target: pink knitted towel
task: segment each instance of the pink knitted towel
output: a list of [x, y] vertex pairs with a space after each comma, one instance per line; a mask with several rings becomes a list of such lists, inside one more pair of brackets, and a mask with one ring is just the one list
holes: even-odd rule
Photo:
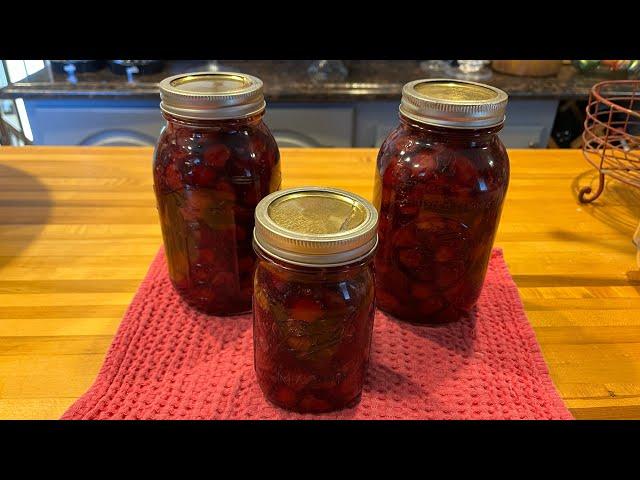
[[553, 386], [532, 329], [526, 318], [516, 287], [508, 272], [501, 250], [493, 252], [485, 285], [474, 318], [454, 324], [438, 327], [414, 326], [399, 322], [381, 312], [376, 313], [370, 364], [361, 402], [353, 408], [324, 415], [300, 415], [281, 410], [265, 400], [256, 382], [253, 367], [252, 316], [212, 317], [198, 313], [184, 304], [173, 290], [168, 277], [164, 253], [161, 248], [126, 313], [93, 386], [67, 410], [62, 419], [288, 419], [311, 418], [350, 419], [572, 419]]

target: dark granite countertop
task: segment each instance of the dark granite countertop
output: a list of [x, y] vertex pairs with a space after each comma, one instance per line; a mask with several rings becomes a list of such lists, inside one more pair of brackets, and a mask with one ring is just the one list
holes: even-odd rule
[[[420, 67], [418, 61], [375, 60], [371, 61], [344, 61], [350, 73], [344, 82], [313, 82], [306, 71], [312, 61], [283, 61], [279, 60], [239, 61], [226, 60], [219, 63], [225, 68], [259, 76], [264, 82], [267, 101], [298, 102], [342, 102], [376, 100], [399, 100], [403, 84], [414, 79], [430, 77]], [[126, 76], [114, 74], [108, 68], [92, 73], [78, 73], [76, 84], [68, 81], [66, 75], [56, 73], [47, 68], [0, 90], [0, 98], [27, 98], [159, 98], [158, 82], [165, 77], [183, 72], [209, 70], [209, 61], [169, 61], [162, 72], [148, 75], [136, 75], [132, 83], [127, 82]], [[602, 80], [602, 77], [586, 75], [565, 64], [557, 76], [543, 78], [511, 76], [494, 72], [492, 78], [484, 82], [505, 90], [511, 97], [528, 98], [586, 98], [592, 85]]]

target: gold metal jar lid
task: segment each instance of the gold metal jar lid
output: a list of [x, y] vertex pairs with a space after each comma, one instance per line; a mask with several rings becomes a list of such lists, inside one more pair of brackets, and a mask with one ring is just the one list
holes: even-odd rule
[[159, 83], [161, 100], [160, 107], [162, 111], [179, 118], [213, 120], [239, 118], [247, 117], [259, 113], [265, 109], [265, 103], [263, 91], [263, 83], [259, 78], [246, 74], [230, 72], [197, 72], [170, 76]]
[[355, 262], [371, 253], [377, 245], [377, 229], [378, 215], [374, 206], [362, 197], [340, 189], [309, 186], [277, 191], [263, 198], [256, 207], [255, 216], [254, 243], [261, 249], [274, 257], [296, 265], [319, 267], [339, 266]]
[[504, 91], [488, 85], [468, 81], [449, 79], [421, 79], [404, 84], [400, 109], [403, 115], [418, 122], [439, 126], [455, 128], [485, 128], [498, 125], [504, 122], [508, 96]]

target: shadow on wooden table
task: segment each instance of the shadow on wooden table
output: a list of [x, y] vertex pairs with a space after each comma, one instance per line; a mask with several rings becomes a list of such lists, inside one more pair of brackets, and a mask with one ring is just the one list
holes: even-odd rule
[[[604, 248], [633, 253], [637, 249], [632, 240], [634, 234], [640, 222], [640, 188], [611, 179], [606, 180], [604, 191], [592, 204], [579, 204], [578, 199], [578, 191], [585, 186], [590, 185], [595, 189], [597, 185], [598, 173], [593, 169], [582, 173], [575, 178], [572, 184], [572, 191], [576, 204], [595, 219], [629, 238], [629, 247], [623, 247], [619, 245], [612, 245], [607, 238], [599, 238], [595, 235], [585, 238], [585, 234], [578, 234], [568, 231], [553, 232], [559, 239], [586, 241], [596, 244]], [[628, 280], [640, 293], [640, 268], [633, 269], [634, 265], [630, 265], [631, 269], [625, 273]]]
[[[633, 317], [625, 318], [624, 307], [607, 309], [603, 306], [603, 310], [593, 312], [576, 310], [572, 312], [554, 311], [553, 322], [537, 326], [536, 333], [553, 379], [576, 418], [637, 418], [639, 405], [633, 400], [636, 395], [634, 390], [639, 373], [636, 362], [630, 361], [636, 336]], [[581, 204], [577, 197], [581, 188], [590, 185], [595, 191], [598, 181], [598, 172], [591, 168], [575, 177], [571, 184], [571, 192], [575, 201], [575, 207], [612, 231], [603, 235], [607, 228], [591, 232], [585, 230], [577, 231], [570, 226], [550, 232], [554, 238], [563, 241], [590, 244], [598, 250], [629, 256], [630, 262], [620, 270], [621, 276], [614, 278], [587, 273], [578, 279], [573, 275], [553, 275], [554, 287], [608, 287], [612, 288], [630, 286], [640, 293], [640, 273], [636, 267], [635, 256], [636, 247], [631, 240], [640, 220], [640, 188], [614, 180], [606, 180], [604, 191], [592, 204]], [[538, 276], [515, 276], [519, 287], [540, 287]], [[527, 308], [534, 311], [549, 309], [544, 303], [529, 299]], [[623, 398], [628, 404], [612, 407], [612, 402], [620, 402], [617, 397]], [[628, 239], [628, 243], [620, 242], [615, 233]]]
[[577, 176], [572, 183], [572, 192], [577, 206], [597, 220], [623, 234], [628, 235], [630, 242], [640, 220], [640, 188], [614, 180], [607, 179], [603, 193], [591, 204], [581, 204], [578, 200], [578, 193], [580, 188], [591, 185], [595, 189], [597, 183], [598, 173], [594, 170], [588, 170]]
[[2, 249], [0, 255], [0, 267], [10, 262], [24, 250], [34, 240], [38, 237], [49, 219], [52, 203], [48, 189], [34, 177], [16, 168], [0, 164], [0, 241]]

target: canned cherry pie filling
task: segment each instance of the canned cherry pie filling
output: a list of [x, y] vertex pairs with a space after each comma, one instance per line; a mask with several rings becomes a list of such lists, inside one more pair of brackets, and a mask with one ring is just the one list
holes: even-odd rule
[[232, 315], [250, 311], [254, 270], [256, 259], [252, 246], [255, 207], [262, 198], [279, 188], [281, 179], [279, 153], [275, 140], [262, 119], [265, 109], [262, 80], [249, 75], [224, 72], [198, 72], [170, 77], [160, 82], [162, 114], [168, 122], [158, 140], [153, 163], [154, 185], [170, 278], [178, 293], [191, 305], [209, 314]]
[[373, 257], [377, 243], [376, 227], [378, 215], [373, 205], [361, 197], [342, 190], [318, 187], [303, 187], [272, 193], [257, 205], [254, 245], [258, 258], [255, 276], [253, 303], [254, 325], [254, 365], [259, 385], [267, 399], [277, 406], [293, 411], [319, 413], [352, 406], [359, 400], [369, 359], [375, 304]]
[[380, 308], [399, 319], [415, 323], [437, 324], [451, 322], [468, 315], [479, 297], [486, 273], [509, 181], [509, 162], [505, 148], [497, 135], [504, 123], [507, 100], [506, 93], [491, 86], [458, 80], [430, 79], [410, 82], [403, 87], [399, 126], [390, 133], [379, 151], [375, 180], [374, 203], [379, 211], [379, 245], [375, 260], [377, 301]]

